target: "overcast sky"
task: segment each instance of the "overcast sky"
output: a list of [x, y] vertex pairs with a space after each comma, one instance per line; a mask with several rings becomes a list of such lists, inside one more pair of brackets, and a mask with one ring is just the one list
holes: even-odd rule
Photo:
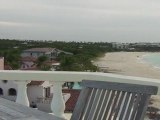
[[30, 39], [51, 40], [74, 41], [99, 41], [114, 42], [112, 41], [121, 42], [160, 42], [160, 0], [0, 0], [0, 38], [21, 39]]

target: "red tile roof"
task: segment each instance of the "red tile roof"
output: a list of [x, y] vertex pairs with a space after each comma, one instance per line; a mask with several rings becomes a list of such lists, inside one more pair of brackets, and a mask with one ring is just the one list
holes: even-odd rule
[[63, 93], [70, 93], [71, 95], [71, 96], [67, 102], [66, 101], [66, 106], [65, 111], [73, 111], [79, 96], [81, 90], [69, 89], [63, 89]]

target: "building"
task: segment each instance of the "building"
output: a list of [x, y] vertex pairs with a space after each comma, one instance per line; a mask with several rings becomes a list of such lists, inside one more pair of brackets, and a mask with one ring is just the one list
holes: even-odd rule
[[24, 50], [21, 55], [21, 57], [30, 57], [37, 58], [41, 56], [46, 56], [51, 60], [56, 59], [58, 55], [58, 49], [54, 48], [32, 48], [30, 49]]
[[[31, 106], [32, 103], [36, 104], [37, 108], [42, 111], [49, 112], [51, 112], [51, 110], [50, 106], [52, 98], [54, 93], [53, 88], [54, 87], [53, 85], [48, 82], [50, 81], [31, 81], [31, 82], [27, 84], [27, 91], [28, 99]], [[17, 93], [18, 90], [17, 85], [14, 81], [1, 80], [0, 83], [0, 97], [7, 99], [7, 100], [16, 101]], [[63, 96], [65, 102], [67, 102], [67, 101], [70, 97], [71, 96], [70, 93], [64, 93]]]
[[[36, 102], [37, 100], [37, 98], [41, 98], [50, 97], [51, 93], [52, 95], [53, 93], [52, 89], [53, 85], [46, 81], [31, 81], [31, 82], [27, 84], [27, 92], [29, 99], [30, 102]], [[17, 90], [17, 84], [13, 81], [1, 80], [0, 83], [0, 96], [4, 98], [9, 100], [14, 101], [16, 100]], [[4, 70], [4, 58], [1, 58], [0, 61], [0, 69], [3, 70]]]
[[55, 48], [32, 48], [30, 49], [24, 50], [21, 55], [22, 59], [24, 57], [30, 57], [37, 58], [41, 56], [46, 56], [51, 60], [55, 60], [58, 56], [58, 54], [62, 53], [70, 55], [74, 55], [72, 53], [63, 51], [61, 50], [59, 50]]
[[[20, 70], [40, 70], [38, 67], [36, 61], [37, 63], [37, 58], [33, 57], [22, 57], [21, 60], [21, 65]], [[50, 69], [53, 71], [59, 70], [60, 63], [58, 61], [54, 60], [45, 60], [47, 61], [43, 62], [43, 65], [50, 66]]]
[[27, 57], [22, 57], [21, 60], [21, 65], [20, 69], [22, 70], [29, 69], [35, 69], [36, 70], [37, 69], [35, 65], [35, 63], [37, 60], [37, 58], [33, 57], [25, 56]]
[[47, 61], [46, 60], [44, 64], [47, 65], [51, 66], [51, 70], [59, 70], [59, 66], [60, 64], [57, 60], [56, 62], [56, 57], [57, 59], [58, 55], [62, 53], [68, 55], [73, 55], [72, 53], [56, 49], [57, 48], [32, 48], [30, 49], [24, 50], [21, 54], [21, 68], [19, 69], [24, 70], [38, 70], [37, 65], [36, 67], [36, 62], [38, 58], [38, 57], [43, 56], [47, 56], [49, 59]]
[[119, 43], [113, 42], [112, 45], [113, 48], [120, 49], [128, 49], [129, 45], [128, 43]]

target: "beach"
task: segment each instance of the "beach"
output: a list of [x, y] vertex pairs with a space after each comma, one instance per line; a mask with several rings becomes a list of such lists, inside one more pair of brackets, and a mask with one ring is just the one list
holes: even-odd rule
[[[158, 79], [160, 80], [160, 69], [158, 68], [156, 68], [152, 65], [146, 62], [142, 59], [144, 55], [154, 54], [158, 54], [157, 53], [143, 52], [109, 52], [111, 53], [106, 53], [104, 57], [99, 58], [93, 62], [93, 63], [101, 68], [106, 70], [105, 72], [130, 76], [142, 77]], [[151, 106], [155, 107], [160, 109], [160, 96], [158, 95], [159, 96], [155, 95], [157, 96], [152, 96], [152, 100], [154, 101], [152, 105]]]
[[109, 52], [111, 53], [106, 53], [104, 57], [98, 58], [95, 62], [94, 60], [94, 64], [102, 68], [106, 69], [106, 73], [107, 72], [118, 74], [131, 76], [144, 77], [151, 78], [160, 79], [160, 69], [153, 67], [154, 66], [148, 63], [141, 59], [145, 55], [152, 54], [156, 54], [158, 53], [144, 52]]

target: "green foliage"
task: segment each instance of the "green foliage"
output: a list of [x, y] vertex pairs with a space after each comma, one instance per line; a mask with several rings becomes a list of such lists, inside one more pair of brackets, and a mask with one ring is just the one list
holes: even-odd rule
[[[24, 40], [26, 41], [15, 40], [1, 39], [0, 42], [0, 51], [6, 51], [7, 49], [12, 50], [16, 48], [17, 50], [21, 51], [25, 49], [33, 48], [38, 47], [47, 47], [56, 48], [64, 51], [73, 53], [75, 55], [66, 55], [63, 53], [59, 54], [58, 58], [57, 59], [61, 64], [60, 68], [62, 69], [60, 70], [71, 71], [97, 71], [97, 67], [93, 65], [91, 61], [97, 57], [98, 57], [101, 55], [102, 55], [107, 52], [113, 51], [111, 44], [106, 42], [73, 42], [55, 41], [38, 41]], [[42, 67], [40, 68], [45, 70], [50, 68], [46, 66], [44, 66], [46, 59], [44, 56], [37, 61], [37, 66]], [[8, 56], [12, 57], [7, 59], [11, 62], [10, 58], [15, 57], [11, 55]]]
[[13, 70], [14, 69], [19, 69], [20, 65], [20, 57], [21, 59], [20, 55], [20, 51], [16, 50], [9, 49], [11, 50], [2, 51], [0, 52], [0, 56], [3, 56], [5, 61], [5, 64], [7, 64], [11, 66]]
[[36, 62], [37, 66], [40, 70], [46, 71], [50, 70], [51, 66], [47, 65], [46, 62], [48, 59], [48, 57], [46, 56], [42, 56], [38, 57], [38, 58]]
[[79, 67], [75, 64], [75, 60], [74, 57], [70, 56], [63, 55], [65, 56], [61, 57], [60, 64], [60, 69], [64, 71], [69, 71], [67, 70], [73, 71], [77, 71], [78, 68], [76, 67]]
[[97, 67], [92, 64], [90, 58], [87, 56], [79, 55], [75, 56], [71, 56], [63, 55], [65, 56], [61, 57], [61, 62], [60, 60], [61, 65], [60, 63], [61, 67], [60, 65], [61, 70], [66, 71], [89, 71], [87, 70], [92, 71], [96, 71], [98, 70]]
[[40, 69], [40, 70], [44, 71], [48, 71], [52, 68], [50, 67], [52, 66], [44, 64], [39, 67]]
[[48, 57], [46, 56], [40, 56], [39, 58], [38, 56], [37, 62], [36, 60], [37, 66], [41, 66], [44, 62], [48, 60]]

